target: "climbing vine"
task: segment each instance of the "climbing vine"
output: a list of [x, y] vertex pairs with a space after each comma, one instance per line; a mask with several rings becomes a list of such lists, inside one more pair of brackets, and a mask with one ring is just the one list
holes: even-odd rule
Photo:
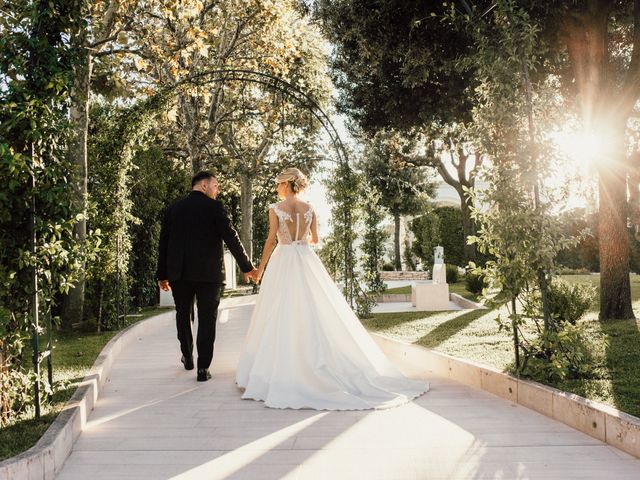
[[364, 229], [361, 247], [362, 254], [361, 259], [361, 264], [363, 272], [364, 290], [358, 302], [360, 317], [367, 317], [377, 302], [380, 295], [385, 289], [385, 285], [381, 277], [382, 264], [385, 251], [385, 242], [388, 236], [380, 225], [386, 214], [380, 204], [380, 195], [373, 186], [365, 182], [360, 195], [362, 199], [362, 217]]
[[[72, 201], [73, 187], [69, 179], [70, 168], [65, 155], [69, 129], [67, 106], [73, 57], [63, 36], [70, 30], [72, 20], [60, 5], [26, 1], [14, 3], [12, 15], [0, 15], [0, 148], [0, 175], [3, 185], [0, 195], [0, 425], [9, 424], [30, 408], [34, 395], [31, 387], [35, 378], [25, 351], [28, 338], [44, 332], [42, 327], [34, 325], [36, 314], [47, 324], [47, 319], [56, 314], [58, 296], [68, 291], [77, 276], [81, 249], [73, 237], [73, 227], [80, 217]], [[41, 389], [50, 388], [42, 382]]]
[[131, 227], [138, 219], [132, 214], [131, 183], [136, 148], [146, 144], [149, 130], [153, 127], [156, 116], [172, 98], [172, 92], [167, 89], [127, 109], [117, 109], [96, 105], [91, 109], [92, 126], [89, 149], [89, 200], [99, 214], [89, 219], [90, 227], [101, 232], [103, 240], [97, 260], [87, 267], [87, 296], [85, 308], [88, 316], [88, 328], [107, 329], [113, 329], [123, 324], [125, 312], [129, 305], [129, 292], [132, 280], [130, 276]]

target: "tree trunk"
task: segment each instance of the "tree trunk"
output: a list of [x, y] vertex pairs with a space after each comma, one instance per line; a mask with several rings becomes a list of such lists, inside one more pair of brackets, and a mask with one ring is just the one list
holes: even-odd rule
[[189, 134], [186, 140], [186, 148], [188, 152], [192, 170], [193, 176], [204, 169], [204, 163], [202, 158], [200, 146], [198, 142], [199, 122], [198, 103], [197, 99], [194, 100], [191, 96], [185, 95], [180, 95], [178, 101], [183, 113], [185, 126], [184, 130]]
[[476, 262], [476, 248], [475, 244], [468, 245], [467, 240], [469, 236], [475, 235], [475, 225], [473, 220], [471, 217], [471, 211], [470, 206], [465, 198], [463, 193], [460, 194], [461, 200], [461, 212], [463, 232], [464, 242], [464, 258], [466, 262]]
[[584, 9], [573, 15], [568, 15], [563, 24], [564, 36], [572, 66], [571, 81], [576, 83], [586, 131], [601, 135], [609, 131], [615, 138], [607, 139], [615, 142], [614, 148], [596, 160], [599, 164], [599, 220], [600, 292], [600, 320], [634, 318], [631, 302], [629, 270], [629, 258], [630, 250], [627, 226], [628, 213], [625, 138], [627, 119], [637, 100], [637, 89], [635, 85], [638, 67], [638, 59], [635, 55], [638, 45], [634, 45], [634, 55], [621, 91], [617, 91], [616, 81], [610, 66], [609, 39], [610, 31], [608, 23], [613, 2], [600, 0], [585, 2]]
[[240, 194], [242, 216], [240, 234], [240, 238], [250, 258], [253, 258], [253, 244], [252, 240], [253, 220], [253, 201], [254, 199], [252, 185], [252, 177], [247, 173], [241, 173], [240, 178], [241, 190]]
[[[475, 244], [467, 245], [467, 237], [475, 234], [475, 225], [471, 215], [471, 202], [464, 191], [464, 187], [470, 188], [474, 188], [475, 184], [475, 173], [482, 163], [482, 156], [476, 153], [473, 170], [467, 175], [467, 165], [469, 158], [469, 154], [464, 151], [463, 147], [459, 145], [456, 149], [452, 143], [449, 152], [452, 164], [455, 168], [457, 173], [457, 179], [450, 174], [442, 160], [438, 160], [437, 169], [444, 181], [455, 189], [459, 196], [463, 228], [464, 244], [463, 250], [465, 262], [476, 261], [477, 251]], [[454, 154], [454, 150], [456, 150], [457, 160]]]
[[402, 267], [400, 249], [400, 217], [399, 213], [394, 213], [394, 263], [396, 271], [401, 271]]
[[627, 228], [627, 187], [624, 157], [624, 148], [616, 153], [618, 158], [599, 169], [599, 228], [600, 284], [600, 320], [635, 319], [631, 302], [629, 258], [630, 252], [629, 238]]
[[[87, 187], [87, 143], [89, 116], [89, 101], [92, 60], [89, 51], [86, 46], [86, 29], [81, 27], [73, 40], [74, 48], [78, 53], [77, 62], [74, 66], [74, 79], [71, 94], [70, 117], [73, 130], [68, 153], [73, 169], [74, 191], [76, 206], [83, 214], [83, 218], [74, 225], [74, 237], [83, 253], [86, 239]], [[61, 316], [62, 320], [61, 327], [65, 329], [70, 329], [73, 323], [81, 322], [83, 318], [83, 313], [85, 290], [85, 276], [83, 267], [77, 282], [64, 299]]]

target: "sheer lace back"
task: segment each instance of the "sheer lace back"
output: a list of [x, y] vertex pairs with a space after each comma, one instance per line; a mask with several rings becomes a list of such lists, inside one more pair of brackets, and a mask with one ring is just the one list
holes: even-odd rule
[[[300, 211], [295, 208], [291, 210], [283, 206], [282, 202], [278, 204], [272, 204], [268, 207], [274, 210], [278, 218], [278, 240], [280, 244], [307, 243], [313, 218], [313, 209], [310, 205], [306, 204], [306, 210]], [[300, 207], [305, 208], [305, 204], [298, 204]]]

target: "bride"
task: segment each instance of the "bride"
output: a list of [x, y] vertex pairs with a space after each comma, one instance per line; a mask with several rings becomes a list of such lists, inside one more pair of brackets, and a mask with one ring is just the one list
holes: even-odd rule
[[429, 383], [404, 377], [387, 359], [364, 328], [308, 243], [318, 243], [317, 218], [312, 206], [298, 197], [309, 182], [298, 168], [288, 168], [277, 177], [277, 192], [282, 201], [269, 207], [269, 233], [264, 247], [257, 280], [264, 276], [237, 369], [236, 382], [244, 391], [242, 398], [264, 401], [266, 406], [276, 408], [332, 410], [355, 410], [391, 407], [405, 403], [427, 391]]

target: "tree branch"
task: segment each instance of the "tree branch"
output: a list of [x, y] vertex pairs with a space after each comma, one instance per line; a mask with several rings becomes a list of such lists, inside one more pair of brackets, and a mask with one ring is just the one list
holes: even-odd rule
[[118, 9], [119, 5], [119, 0], [110, 0], [109, 4], [106, 10], [102, 19], [100, 33], [97, 37], [96, 41], [97, 45], [90, 45], [94, 48], [98, 45], [104, 42], [110, 35], [114, 25], [115, 25], [115, 21], [116, 13]]
[[461, 186], [460, 182], [455, 180], [451, 174], [447, 171], [446, 167], [442, 161], [439, 161], [437, 165], [437, 169], [439, 173], [445, 182], [453, 187], [454, 187], [458, 192]]
[[109, 50], [104, 50], [96, 52], [93, 56], [97, 58], [106, 56], [110, 55], [121, 54], [133, 54], [145, 59], [149, 59], [150, 57], [144, 53], [139, 49], [134, 49], [123, 47], [121, 48], [117, 48]]
[[111, 35], [107, 37], [97, 40], [89, 45], [89, 49], [96, 49], [101, 46], [109, 42], [116, 40], [118, 36], [122, 31], [126, 30], [130, 27], [133, 22], [133, 19], [130, 19]]

